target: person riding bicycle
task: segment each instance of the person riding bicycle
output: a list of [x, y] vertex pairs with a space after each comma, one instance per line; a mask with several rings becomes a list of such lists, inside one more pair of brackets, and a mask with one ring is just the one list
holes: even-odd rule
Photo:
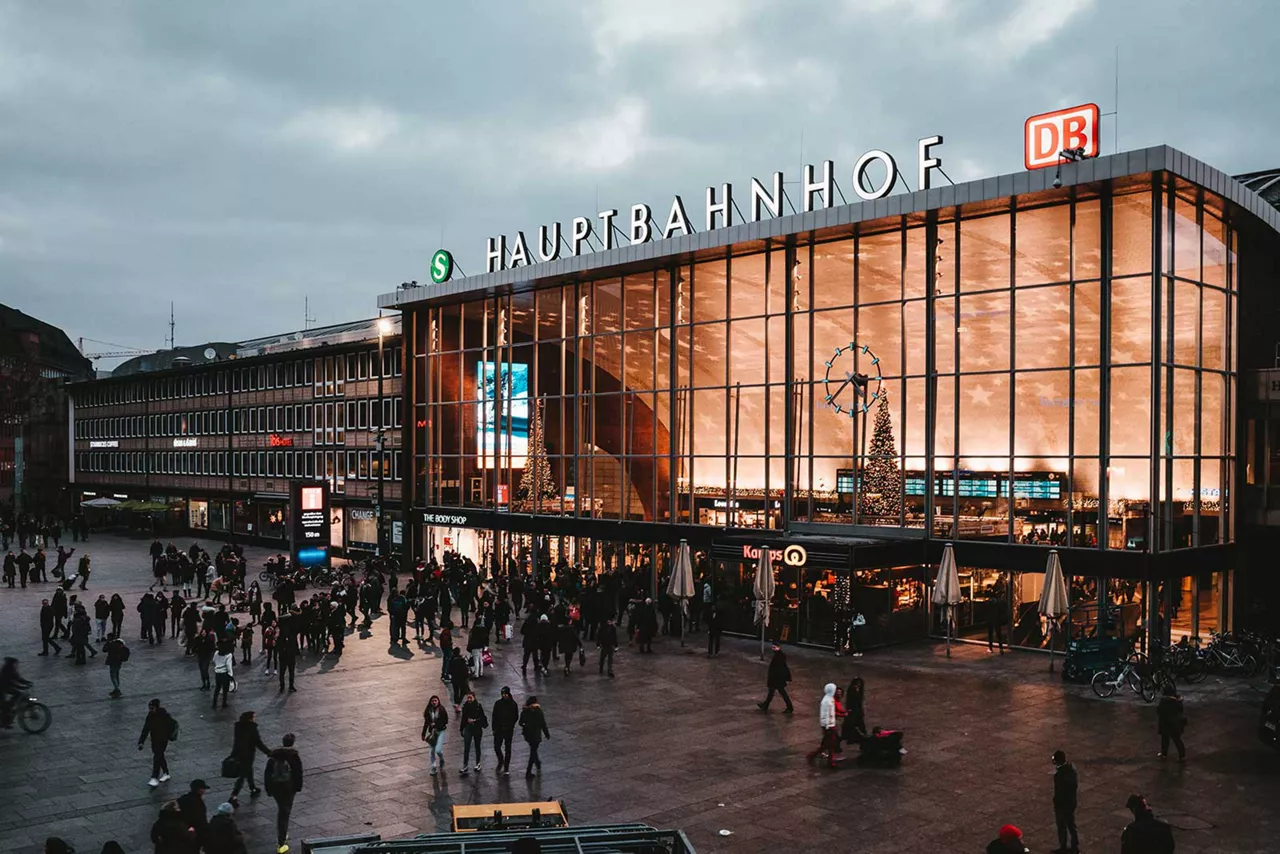
[[16, 702], [23, 692], [30, 688], [32, 683], [22, 678], [18, 669], [18, 659], [11, 657], [5, 657], [3, 665], [0, 669], [0, 727], [11, 728], [13, 721], [13, 714]]

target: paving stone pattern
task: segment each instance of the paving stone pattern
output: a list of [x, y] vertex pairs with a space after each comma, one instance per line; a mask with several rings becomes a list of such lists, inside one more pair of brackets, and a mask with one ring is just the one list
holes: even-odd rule
[[[488, 709], [505, 683], [519, 698], [538, 693], [553, 737], [543, 748], [543, 777], [525, 782], [526, 747], [517, 739], [511, 777], [496, 776], [490, 742], [486, 741], [483, 772], [459, 776], [461, 737], [451, 731], [447, 774], [433, 780], [419, 734], [424, 703], [433, 692], [447, 697], [434, 647], [388, 650], [386, 618], [349, 638], [342, 661], [302, 656], [296, 694], [280, 694], [259, 663], [241, 675], [228, 710], [211, 712], [194, 663], [173, 640], [152, 648], [139, 641], [134, 606], [151, 581], [145, 539], [98, 537], [87, 545], [95, 566], [88, 594], [122, 592], [130, 608], [125, 633], [134, 655], [123, 669], [124, 699], [112, 701], [102, 657], [78, 668], [65, 659], [39, 658], [38, 606], [52, 585], [0, 592], [0, 653], [19, 657], [37, 695], [54, 709], [53, 727], [41, 736], [0, 730], [0, 852], [37, 852], [50, 834], [64, 837], [88, 854], [113, 837], [129, 852], [150, 852], [149, 829], [162, 802], [180, 795], [195, 776], [210, 781], [209, 813], [228, 796], [231, 781], [217, 778], [239, 712], [254, 708], [269, 746], [293, 730], [306, 768], [306, 782], [293, 811], [293, 840], [371, 830], [390, 838], [447, 829], [452, 804], [563, 798], [573, 822], [639, 821], [686, 830], [700, 853], [766, 851], [982, 851], [1002, 823], [1016, 822], [1033, 852], [1057, 848], [1051, 805], [1051, 751], [1064, 748], [1079, 769], [1082, 850], [1118, 851], [1128, 793], [1143, 792], [1176, 830], [1179, 852], [1275, 852], [1280, 756], [1263, 750], [1254, 734], [1263, 685], [1215, 679], [1187, 689], [1189, 762], [1156, 759], [1155, 710], [1131, 695], [1103, 701], [1048, 675], [1046, 658], [1030, 653], [988, 656], [984, 647], [958, 646], [949, 660], [940, 646], [925, 643], [842, 659], [816, 651], [791, 650], [796, 715], [757, 711], [765, 671], [756, 642], [726, 639], [720, 658], [706, 659], [694, 634], [683, 649], [675, 638], [662, 639], [651, 657], [620, 650], [614, 680], [598, 677], [590, 660], [584, 673], [523, 679], [516, 646], [495, 648], [497, 666], [476, 688]], [[818, 739], [817, 706], [823, 682], [846, 684], [855, 673], [868, 682], [868, 724], [903, 728], [909, 753], [898, 769], [814, 768], [803, 757]], [[148, 788], [150, 752], [135, 749], [147, 702], [158, 696], [182, 724], [180, 740], [168, 750], [173, 779], [154, 792]], [[255, 853], [274, 850], [274, 804], [244, 796], [236, 818]], [[268, 552], [250, 548], [251, 569], [259, 568]]]

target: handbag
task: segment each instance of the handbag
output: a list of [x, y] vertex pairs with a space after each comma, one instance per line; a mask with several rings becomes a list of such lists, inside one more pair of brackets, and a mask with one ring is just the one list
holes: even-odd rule
[[225, 778], [238, 778], [240, 775], [240, 764], [236, 757], [229, 755], [222, 760], [221, 767], [221, 776]]
[[494, 660], [490, 651], [487, 647], [482, 650], [482, 662], [484, 666], [493, 666]]

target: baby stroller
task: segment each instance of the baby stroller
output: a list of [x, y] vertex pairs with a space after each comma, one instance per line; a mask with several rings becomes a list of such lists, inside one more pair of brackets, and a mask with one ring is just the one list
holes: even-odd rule
[[904, 734], [902, 731], [875, 727], [870, 736], [863, 738], [860, 742], [859, 764], [882, 766], [898, 766], [906, 751], [902, 746]]

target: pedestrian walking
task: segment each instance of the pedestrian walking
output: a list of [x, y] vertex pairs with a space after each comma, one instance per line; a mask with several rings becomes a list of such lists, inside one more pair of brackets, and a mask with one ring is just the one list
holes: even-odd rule
[[439, 637], [439, 645], [441, 653], [441, 679], [448, 682], [451, 678], [450, 673], [450, 667], [452, 663], [454, 650], [452, 630], [452, 622], [445, 617], [442, 625]]
[[454, 649], [452, 660], [449, 667], [449, 674], [453, 697], [453, 701], [456, 713], [460, 713], [463, 700], [470, 691], [469, 682], [469, 667], [467, 661], [463, 656], [461, 650]]
[[582, 649], [581, 641], [577, 630], [571, 622], [566, 622], [557, 629], [559, 650], [564, 659], [564, 675], [568, 677], [571, 673], [571, 666], [575, 655], [580, 653]]
[[719, 607], [714, 602], [704, 610], [703, 614], [708, 633], [707, 638], [707, 657], [714, 657], [720, 655], [720, 648], [723, 623]]
[[467, 648], [470, 658], [472, 676], [477, 679], [483, 677], [484, 663], [484, 652], [489, 648], [490, 634], [488, 624], [477, 616], [468, 635]]
[[272, 751], [264, 772], [264, 784], [268, 795], [277, 802], [277, 854], [285, 854], [289, 851], [288, 838], [289, 821], [295, 797], [303, 788], [303, 767], [298, 752], [295, 748], [295, 734], [289, 733], [282, 738], [282, 746]]
[[496, 771], [508, 776], [514, 732], [519, 720], [520, 709], [513, 697], [509, 687], [504, 686], [501, 690], [501, 695], [493, 707], [491, 718], [493, 730], [493, 745], [497, 760]]
[[105, 642], [107, 635], [107, 624], [110, 617], [110, 604], [107, 599], [105, 594], [100, 594], [94, 604], [94, 617], [96, 625], [96, 638], [98, 642]]
[[529, 746], [530, 752], [526, 773], [527, 778], [533, 777], [535, 766], [541, 774], [541, 763], [538, 751], [543, 739], [551, 739], [545, 716], [536, 696], [530, 696], [526, 701], [518, 722], [521, 728], [524, 739]]
[[[527, 676], [527, 668], [531, 657], [535, 667], [535, 674], [540, 668], [538, 653], [540, 637], [539, 624], [539, 616], [531, 613], [521, 626], [522, 644], [522, 675]], [[540, 619], [545, 620], [545, 614]]]
[[[1058, 854], [1074, 853], [1079, 851], [1078, 833], [1075, 820], [1077, 804], [1078, 778], [1075, 767], [1068, 761], [1064, 751], [1058, 749], [1052, 756], [1052, 762], [1055, 768], [1053, 786], [1053, 806], [1059, 846], [1057, 850]], [[1068, 847], [1068, 835], [1070, 839], [1070, 847]]]
[[271, 756], [271, 750], [262, 742], [254, 711], [247, 711], [242, 713], [234, 726], [233, 741], [230, 757], [234, 762], [237, 776], [228, 801], [235, 807], [239, 807], [238, 795], [243, 785], [247, 783], [251, 798], [257, 798], [262, 792], [253, 779], [253, 766], [256, 750], [267, 756]]
[[614, 678], [613, 663], [614, 655], [618, 647], [618, 634], [614, 619], [611, 615], [599, 630], [596, 639], [599, 652], [599, 673], [603, 675], [606, 670], [610, 678]]
[[811, 763], [821, 756], [826, 756], [829, 768], [836, 768], [838, 759], [837, 752], [838, 740], [836, 701], [835, 697], [837, 686], [833, 683], [828, 683], [824, 688], [824, 695], [819, 707], [819, 721], [822, 734], [819, 746], [808, 754], [807, 759]]
[[463, 776], [467, 775], [471, 752], [474, 746], [475, 756], [475, 763], [474, 767], [477, 772], [482, 769], [481, 756], [483, 730], [488, 727], [489, 723], [482, 706], [477, 700], [473, 692], [467, 692], [459, 714], [459, 724], [464, 746], [464, 756], [460, 771]]
[[170, 775], [165, 753], [170, 742], [177, 739], [179, 730], [178, 722], [163, 708], [159, 699], [155, 698], [149, 702], [147, 715], [138, 742], [138, 748], [140, 752], [150, 736], [153, 759], [151, 777], [147, 785], [153, 788], [170, 779]]
[[58, 587], [54, 592], [51, 600], [52, 612], [55, 620], [54, 637], [69, 638], [69, 625], [64, 623], [68, 616], [68, 604], [66, 594], [62, 588]]
[[1134, 816], [1134, 821], [1124, 828], [1121, 838], [1121, 854], [1172, 854], [1175, 850], [1175, 842], [1170, 825], [1155, 818], [1153, 811], [1144, 797], [1138, 794], [1133, 794], [1127, 799], [1126, 806]]
[[247, 854], [247, 845], [241, 832], [236, 824], [234, 817], [235, 806], [228, 801], [216, 807], [214, 816], [210, 819], [204, 843], [204, 854]]
[[430, 772], [432, 776], [444, 771], [444, 749], [447, 738], [448, 715], [444, 706], [437, 695], [432, 695], [424, 711], [424, 721], [421, 739], [429, 745], [430, 759]]
[[845, 699], [846, 709], [846, 715], [842, 724], [841, 740], [848, 744], [860, 744], [867, 736], [867, 728], [865, 720], [865, 681], [859, 677], [852, 677]]
[[125, 610], [125, 605], [121, 596], [117, 593], [111, 596], [109, 603], [109, 608], [111, 624], [111, 628], [110, 633], [114, 634], [118, 637], [122, 637], [122, 627]]
[[1185, 761], [1185, 747], [1182, 736], [1187, 724], [1184, 703], [1173, 684], [1166, 684], [1162, 691], [1162, 696], [1157, 707], [1158, 729], [1161, 745], [1158, 757], [1162, 759], [1167, 755], [1171, 740], [1177, 749], [1179, 761]]
[[995, 644], [998, 644], [1001, 656], [1005, 653], [1006, 637], [1006, 628], [1008, 621], [1008, 607], [1002, 591], [997, 587], [990, 592], [986, 602], [986, 617], [988, 641], [988, 654], [995, 653]]
[[218, 706], [218, 697], [221, 692], [223, 710], [227, 707], [228, 696], [234, 679], [234, 663], [235, 659], [234, 648], [230, 642], [224, 641], [218, 647], [213, 659], [213, 663], [215, 683], [212, 701], [212, 706], [215, 710]]
[[108, 667], [112, 690], [108, 696], [119, 699], [122, 695], [120, 685], [120, 676], [122, 665], [129, 660], [130, 650], [120, 638], [113, 633], [109, 633], [103, 651], [106, 657], [105, 662]]
[[1029, 850], [1022, 842], [1023, 835], [1019, 828], [1011, 824], [1006, 824], [999, 829], [997, 838], [986, 846], [986, 854], [1029, 854]]
[[188, 792], [177, 799], [180, 812], [184, 820], [193, 831], [198, 843], [203, 843], [207, 835], [208, 822], [207, 807], [204, 801], [204, 795], [209, 789], [208, 784], [202, 779], [196, 779], [191, 781]]
[[194, 831], [183, 818], [178, 802], [174, 800], [164, 804], [156, 821], [151, 828], [150, 837], [154, 847], [155, 854], [198, 854], [200, 846]]
[[56, 642], [57, 632], [57, 626], [54, 614], [54, 610], [48, 599], [42, 599], [39, 617], [42, 645], [42, 651], [37, 655], [42, 656], [48, 656], [50, 645], [54, 648], [55, 655], [61, 655], [61, 646]]
[[765, 700], [757, 704], [761, 710], [767, 711], [775, 693], [781, 696], [785, 704], [784, 714], [791, 714], [795, 711], [786, 687], [792, 678], [785, 654], [776, 642], [772, 647], [773, 655], [768, 666], [766, 681], [767, 695]]
[[90, 554], [86, 552], [81, 558], [78, 565], [79, 589], [83, 591], [87, 589], [87, 582], [89, 578], [91, 570], [91, 559]]

